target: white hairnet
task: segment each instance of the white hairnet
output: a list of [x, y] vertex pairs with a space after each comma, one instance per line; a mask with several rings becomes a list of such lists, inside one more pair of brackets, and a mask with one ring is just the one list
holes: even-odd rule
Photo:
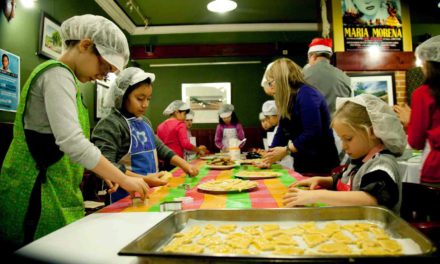
[[425, 61], [429, 61], [440, 62], [440, 35], [437, 35], [427, 40], [421, 44], [417, 47], [415, 52], [417, 57], [422, 60]]
[[122, 31], [111, 21], [101, 16], [89, 15], [73, 16], [62, 23], [60, 31], [64, 49], [66, 40], [80, 40], [88, 38], [92, 40], [101, 56], [108, 62], [119, 70], [122, 70], [128, 62], [129, 56], [129, 48], [127, 40]]
[[148, 79], [149, 78], [153, 84], [156, 76], [152, 73], [144, 72], [142, 69], [134, 67], [129, 67], [120, 72], [116, 79], [110, 84], [109, 90], [104, 99], [104, 107], [114, 107], [118, 109], [122, 108], [122, 100], [125, 93], [129, 87], [137, 84]]
[[262, 113], [266, 116], [271, 116], [278, 115], [278, 112], [275, 101], [273, 100], [269, 100], [265, 102], [264, 102], [262, 106]]
[[186, 120], [193, 120], [194, 118], [194, 113], [195, 115], [194, 111], [190, 110], [190, 112], [186, 114]]
[[190, 109], [189, 105], [184, 102], [180, 100], [175, 100], [169, 104], [163, 112], [163, 116], [164, 115], [168, 116], [172, 114], [176, 111], [183, 111], [190, 110]]
[[234, 106], [231, 104], [223, 104], [219, 110], [218, 113], [221, 118], [225, 118], [231, 116], [231, 115], [234, 110]]
[[262, 121], [266, 119], [266, 116], [262, 113], [264, 112], [260, 112], [259, 115], [259, 120]]
[[270, 62], [266, 68], [265, 73], [264, 71], [263, 77], [261, 83], [261, 87], [263, 87], [263, 88], [268, 86], [268, 82], [267, 81], [266, 76], [268, 72], [272, 66], [274, 62], [271, 62], [271, 64]]
[[406, 134], [400, 121], [396, 114], [389, 105], [379, 98], [373, 95], [367, 94], [362, 94], [355, 97], [343, 98], [338, 97], [336, 100], [336, 109], [338, 109], [344, 105], [348, 101], [361, 105], [365, 107], [372, 124], [375, 136], [381, 139], [386, 148], [393, 153], [401, 155], [405, 149], [406, 145]]

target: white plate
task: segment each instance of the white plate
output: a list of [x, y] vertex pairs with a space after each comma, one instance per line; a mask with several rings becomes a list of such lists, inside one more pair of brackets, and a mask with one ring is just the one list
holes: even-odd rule
[[256, 179], [261, 179], [276, 178], [281, 176], [282, 174], [278, 172], [268, 171], [239, 171], [241, 172], [237, 172], [234, 176], [237, 178], [246, 179], [251, 179], [249, 180]]

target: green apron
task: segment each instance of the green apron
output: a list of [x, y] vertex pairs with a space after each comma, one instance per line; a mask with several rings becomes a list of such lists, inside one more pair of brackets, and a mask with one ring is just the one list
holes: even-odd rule
[[[52, 67], [64, 67], [70, 71], [75, 81], [77, 91], [76, 100], [79, 121], [84, 134], [88, 139], [90, 135], [88, 113], [82, 102], [77, 79], [73, 73], [65, 64], [50, 59], [36, 67], [23, 87], [15, 119], [13, 133], [13, 139], [3, 163], [0, 178], [0, 237], [3, 242], [15, 247], [23, 246], [24, 242], [24, 221], [30, 202], [31, 193], [36, 181], [39, 170], [29, 150], [25, 135], [24, 124], [24, 117], [29, 89], [42, 73]], [[33, 238], [37, 239], [66, 225], [84, 216], [84, 210], [82, 194], [79, 187], [83, 176], [83, 167], [78, 164], [74, 164], [67, 155], [61, 154], [62, 158], [47, 168], [45, 180], [41, 185], [41, 214]]]

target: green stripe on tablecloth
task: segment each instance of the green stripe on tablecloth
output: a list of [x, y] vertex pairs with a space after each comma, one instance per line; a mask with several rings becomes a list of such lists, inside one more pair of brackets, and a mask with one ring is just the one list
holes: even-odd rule
[[245, 193], [235, 193], [227, 194], [226, 207], [227, 208], [251, 208], [251, 201], [250, 196], [248, 192], [243, 192]]

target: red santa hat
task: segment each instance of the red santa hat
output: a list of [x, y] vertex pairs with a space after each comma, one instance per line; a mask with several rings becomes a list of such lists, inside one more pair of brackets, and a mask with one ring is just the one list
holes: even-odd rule
[[332, 39], [326, 38], [314, 38], [309, 45], [309, 48], [308, 53], [313, 52], [327, 52], [331, 54], [332, 52]]

